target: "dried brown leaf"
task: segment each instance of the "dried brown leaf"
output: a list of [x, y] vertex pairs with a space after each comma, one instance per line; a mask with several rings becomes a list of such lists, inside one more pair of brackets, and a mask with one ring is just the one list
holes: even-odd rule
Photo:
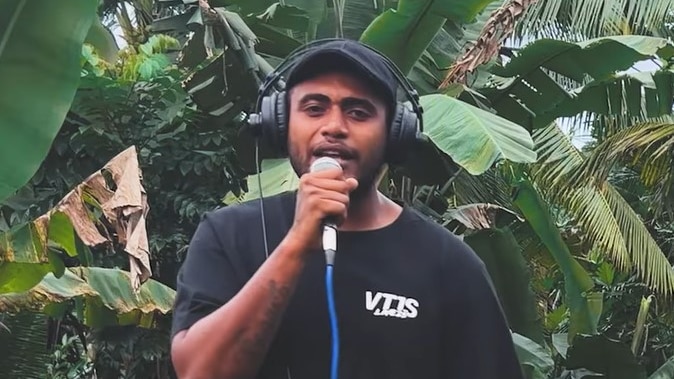
[[[510, 223], [514, 221], [524, 221], [520, 216], [504, 207], [498, 205], [485, 203], [478, 204], [470, 204], [451, 209], [446, 212], [445, 217], [452, 220], [449, 222], [459, 223], [465, 228], [471, 230], [478, 230], [496, 228]], [[450, 228], [455, 230], [455, 227]]]
[[[68, 193], [56, 206], [33, 222], [33, 226], [38, 235], [42, 247], [39, 251], [46, 250], [48, 239], [48, 229], [52, 215], [57, 212], [62, 212], [67, 215], [76, 233], [85, 245], [92, 246], [115, 242], [124, 246], [124, 250], [129, 254], [132, 286], [135, 290], [152, 275], [149, 260], [149, 249], [146, 228], [146, 218], [149, 210], [146, 193], [141, 183], [142, 177], [134, 145], [117, 155], [100, 170], [94, 173]], [[101, 208], [106, 224], [96, 219], [87, 207], [87, 199], [93, 199], [95, 205]], [[103, 174], [110, 174], [115, 187], [109, 187]], [[7, 254], [11, 253], [11, 249], [5, 249]], [[11, 243], [7, 241], [6, 245], [11, 248]], [[114, 232], [106, 228], [113, 228]]]
[[108, 163], [105, 167], [111, 174], [117, 186], [115, 193], [107, 202], [101, 205], [109, 212], [116, 214], [115, 225], [118, 231], [118, 237], [121, 243], [125, 244], [125, 250], [129, 255], [133, 289], [138, 290], [139, 286], [151, 276], [151, 267], [149, 261], [149, 246], [146, 228], [146, 217], [149, 210], [146, 197], [146, 193], [141, 183], [142, 176], [136, 154], [134, 149], [127, 149]]
[[100, 234], [89, 213], [84, 204], [82, 197], [82, 185], [79, 185], [64, 198], [54, 209], [54, 211], [60, 211], [66, 214], [70, 220], [76, 232], [85, 244], [91, 246], [95, 246], [106, 242], [108, 240]]
[[512, 0], [492, 13], [477, 39], [451, 67], [439, 87], [439, 89], [444, 89], [452, 83], [458, 82], [465, 83], [468, 74], [473, 72], [477, 67], [489, 61], [498, 54], [502, 45], [504, 40], [511, 36], [514, 31], [515, 23], [522, 15], [528, 6], [536, 2], [538, 0]]

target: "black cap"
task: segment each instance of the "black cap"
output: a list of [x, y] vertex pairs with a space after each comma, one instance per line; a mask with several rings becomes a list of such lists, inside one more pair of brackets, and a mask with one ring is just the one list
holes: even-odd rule
[[398, 82], [395, 75], [384, 57], [380, 53], [358, 41], [346, 39], [330, 39], [323, 42], [315, 41], [321, 43], [317, 46], [313, 47], [292, 66], [286, 80], [286, 91], [302, 81], [324, 72], [328, 72], [337, 70], [351, 72], [367, 80], [377, 94], [382, 96], [392, 107], [397, 99], [398, 87]]

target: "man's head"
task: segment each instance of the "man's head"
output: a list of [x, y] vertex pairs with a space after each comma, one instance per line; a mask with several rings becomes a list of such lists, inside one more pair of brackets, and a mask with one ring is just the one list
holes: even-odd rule
[[397, 84], [395, 77], [377, 54], [354, 41], [337, 41], [326, 45], [302, 59], [289, 75], [287, 84], [288, 124], [288, 150], [291, 163], [299, 176], [306, 173], [314, 160], [321, 156], [331, 156], [340, 162], [347, 177], [355, 177], [359, 182], [359, 189], [353, 192], [354, 196], [368, 191], [374, 183], [375, 178], [385, 162], [386, 144], [390, 122], [395, 105]]

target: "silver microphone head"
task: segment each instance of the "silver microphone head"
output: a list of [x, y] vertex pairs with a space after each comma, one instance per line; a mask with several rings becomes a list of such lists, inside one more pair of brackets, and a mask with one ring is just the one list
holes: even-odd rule
[[330, 157], [323, 156], [319, 158], [312, 163], [310, 168], [310, 172], [314, 172], [326, 170], [331, 169], [338, 169], [342, 170], [342, 168], [338, 161]]

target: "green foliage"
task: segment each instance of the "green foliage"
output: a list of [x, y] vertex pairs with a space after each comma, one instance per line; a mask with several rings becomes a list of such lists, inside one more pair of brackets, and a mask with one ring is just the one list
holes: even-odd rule
[[513, 333], [512, 335], [516, 353], [523, 367], [523, 370], [527, 378], [536, 379], [543, 379], [547, 378], [554, 368], [554, 362], [548, 351], [541, 345], [517, 333]]
[[490, 3], [495, 0], [449, 0], [445, 1], [435, 0], [414, 1], [400, 0], [396, 9], [389, 9], [371, 22], [360, 38], [362, 42], [375, 47], [393, 60], [403, 73], [407, 74], [424, 52], [435, 36], [447, 20], [462, 24], [472, 22], [476, 16]]
[[[84, 48], [84, 63], [81, 83], [67, 118], [42, 165], [29, 183], [0, 207], [0, 229], [6, 231], [15, 226], [23, 224], [50, 209], [69, 191], [120, 151], [131, 145], [137, 146], [150, 209], [147, 224], [155, 280], [174, 288], [178, 264], [197, 223], [204, 212], [220, 205], [222, 195], [230, 191], [240, 194], [244, 183], [228, 134], [222, 130], [223, 118], [199, 112], [180, 84], [192, 73], [171, 65], [143, 74], [138, 70], [155, 52], [120, 51], [120, 60], [113, 65], [100, 61], [94, 52]], [[83, 308], [91, 311], [78, 314], [80, 322], [94, 327], [93, 332], [106, 325], [137, 323], [147, 326], [150, 319], [141, 315], [116, 316], [110, 309], [115, 309], [118, 294], [105, 297], [66, 293], [43, 291], [51, 296], [62, 296], [52, 305], [41, 309], [59, 318]], [[155, 372], [157, 356], [168, 371], [167, 342], [162, 340], [162, 348], [148, 356], [147, 346], [157, 346], [161, 341], [147, 340], [148, 345], [131, 346], [143, 333], [135, 331], [124, 344], [118, 341], [99, 348], [108, 352], [95, 361], [97, 372], [119, 373], [118, 362], [128, 362], [129, 356], [123, 349], [132, 349], [135, 361], [122, 369], [131, 377], [146, 378], [154, 377], [143, 373]], [[97, 266], [105, 268], [128, 267], [128, 260], [113, 249], [102, 247], [88, 249], [75, 239], [77, 249], [85, 253], [74, 256], [60, 255], [67, 266]], [[116, 280], [109, 278], [98, 282], [89, 282], [89, 290], [99, 294]], [[163, 313], [170, 308], [172, 295], [168, 296], [150, 295], [153, 300], [164, 299]], [[160, 335], [168, 335], [168, 324], [155, 325]], [[128, 285], [128, 278], [118, 278], [117, 285]], [[155, 289], [165, 287], [154, 282]], [[93, 337], [86, 338], [94, 343]]]
[[[653, 297], [651, 305], [643, 320], [642, 328], [644, 331], [641, 339], [637, 341], [637, 332], [639, 328], [639, 319], [642, 300], [650, 294], [649, 290], [634, 277], [629, 277], [625, 275], [617, 275], [611, 283], [598, 283], [605, 294], [605, 306], [599, 326], [599, 332], [609, 338], [621, 341], [624, 345], [629, 347], [638, 342], [636, 349], [633, 353], [637, 358], [638, 362], [651, 373], [666, 362], [667, 357], [674, 356], [674, 321], [671, 314], [668, 301], [659, 301], [659, 297]], [[594, 263], [597, 276], [601, 273], [603, 267], [610, 266], [607, 262], [600, 260]]]
[[118, 56], [119, 48], [112, 32], [105, 27], [100, 19], [96, 18], [93, 23], [85, 40], [84, 43], [93, 46], [101, 57], [103, 59], [109, 63], [114, 63]]
[[600, 335], [589, 336], [579, 335], [569, 349], [566, 365], [568, 369], [575, 369], [584, 368], [609, 378], [622, 379], [646, 379], [646, 374], [644, 370], [638, 363], [627, 345]]
[[533, 150], [534, 144], [529, 133], [520, 126], [486, 111], [446, 95], [437, 94], [422, 96], [420, 102], [424, 110], [424, 132], [434, 143], [441, 150], [472, 175], [478, 175], [483, 173], [492, 166], [496, 161], [505, 160], [522, 163], [532, 163], [536, 161], [536, 154]]
[[83, 42], [96, 16], [97, 0], [73, 0], [58, 2], [47, 0], [11, 0], [3, 2], [0, 14], [0, 80], [3, 84], [0, 94], [0, 134], [0, 163], [0, 201], [4, 200], [27, 182], [34, 174], [43, 160], [69, 109], [78, 84], [80, 66], [79, 61]]
[[175, 291], [152, 279], [142, 284], [137, 292], [133, 291], [128, 273], [120, 270], [96, 267], [73, 267], [65, 271], [62, 277], [58, 278], [51, 274], [46, 275], [39, 284], [26, 291], [7, 294], [0, 297], [0, 312], [12, 314], [18, 310], [28, 310], [42, 312], [56, 318], [61, 318], [64, 314], [74, 312], [82, 316], [81, 320], [84, 325], [95, 327], [118, 325], [138, 325], [144, 327], [153, 327], [155, 313], [166, 314], [171, 310], [175, 294]]
[[650, 35], [658, 32], [665, 28], [668, 20], [667, 15], [674, 5], [673, 0], [650, 0], [646, 2], [639, 0], [606, 1], [602, 0], [540, 0], [532, 4], [527, 11], [523, 20], [517, 26], [519, 38], [526, 36], [547, 37], [568, 40], [575, 40], [621, 34], [641, 34]]
[[[44, 162], [29, 184], [16, 196], [10, 199], [2, 209], [6, 223], [13, 225], [25, 222], [55, 205], [55, 201], [126, 146], [138, 146], [139, 158], [149, 202], [148, 231], [150, 238], [150, 250], [158, 266], [164, 268], [159, 275], [171, 286], [175, 277], [176, 264], [202, 212], [219, 205], [222, 195], [230, 190], [239, 193], [243, 184], [232, 146], [222, 128], [222, 118], [205, 114], [197, 110], [181, 86], [181, 81], [189, 74], [170, 66], [148, 79], [127, 80], [119, 71], [134, 66], [122, 60], [118, 69], [99, 76], [93, 69], [84, 75], [69, 116]], [[125, 264], [121, 258], [98, 251], [92, 264], [110, 267]]]
[[527, 45], [503, 66], [493, 66], [490, 71], [495, 75], [484, 87], [477, 90], [488, 99], [488, 104], [502, 116], [529, 129], [544, 128], [559, 117], [587, 117], [591, 115], [607, 115], [629, 119], [646, 115], [653, 117], [671, 113], [671, 99], [666, 95], [672, 91], [671, 73], [667, 67], [654, 72], [627, 73], [623, 72], [638, 62], [648, 59], [667, 61], [674, 53], [674, 44], [662, 38], [639, 36], [613, 36], [575, 43], [547, 39], [537, 40]]
[[671, 379], [674, 375], [674, 356], [668, 360], [668, 361], [649, 377], [649, 379]]
[[86, 354], [86, 346], [84, 346], [79, 336], [63, 334], [60, 343], [56, 345], [52, 353], [52, 361], [46, 366], [46, 377], [50, 379], [66, 379], [84, 377], [89, 377], [94, 375], [94, 368], [93, 364]]
[[[612, 259], [617, 268], [624, 271], [633, 270], [657, 293], [668, 296], [674, 291], [674, 273], [667, 259], [640, 217], [610, 183], [597, 176], [586, 177], [583, 181], [578, 173], [585, 164], [585, 158], [556, 124], [534, 132], [533, 137], [536, 142], [539, 161], [533, 168], [533, 177], [545, 199], [557, 205], [572, 217], [590, 245]], [[611, 163], [605, 162], [607, 166]]]
[[138, 46], [137, 51], [131, 47], [124, 51], [123, 62], [119, 76], [121, 80], [128, 82], [141, 81], [147, 81], [161, 74], [171, 63], [165, 53], [171, 49], [177, 49], [180, 47], [179, 43], [176, 39], [163, 35], [152, 35], [148, 41]]
[[49, 351], [45, 350], [45, 345], [48, 341], [48, 331], [45, 326], [48, 320], [46, 315], [38, 313], [24, 311], [17, 315], [9, 317], [0, 313], [0, 319], [12, 331], [0, 330], [0, 372], [4, 378], [29, 378], [34, 377], [36, 373], [43, 373], [51, 358]]
[[600, 143], [591, 153], [582, 166], [575, 173], [574, 181], [583, 181], [594, 176], [605, 181], [618, 164], [637, 170], [640, 174], [641, 183], [648, 188], [653, 197], [647, 203], [655, 217], [674, 213], [674, 157], [671, 153], [674, 145], [674, 124], [669, 116], [666, 122], [652, 122], [633, 125], [617, 132]]
[[513, 183], [516, 192], [513, 200], [515, 204], [552, 255], [564, 276], [564, 284], [565, 302], [569, 308], [570, 316], [568, 339], [572, 341], [577, 334], [596, 334], [597, 326], [602, 310], [602, 294], [594, 291], [594, 283], [589, 275], [571, 254], [561, 235], [556, 227], [547, 207], [533, 187], [532, 183], [524, 176], [515, 178]]
[[169, 378], [170, 356], [169, 352], [170, 342], [166, 330], [167, 326], [165, 324], [162, 328], [154, 329], [142, 329], [130, 326], [124, 327], [111, 327], [93, 330], [88, 339], [96, 349], [95, 353], [92, 353], [95, 367], [98, 377], [106, 378], [121, 377], [132, 379], [154, 379]]
[[535, 295], [530, 285], [531, 275], [521, 248], [512, 231], [508, 227], [494, 228], [479, 231], [465, 237], [465, 241], [476, 253], [485, 264], [496, 289], [510, 327], [512, 331], [540, 344], [544, 343], [542, 323], [537, 311]]

